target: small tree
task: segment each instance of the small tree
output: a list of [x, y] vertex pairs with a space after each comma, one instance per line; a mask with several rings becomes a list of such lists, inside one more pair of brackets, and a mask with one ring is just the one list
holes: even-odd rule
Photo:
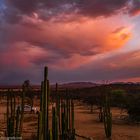
[[126, 107], [129, 117], [132, 121], [138, 121], [139, 123], [140, 119], [140, 95], [136, 95], [138, 96], [132, 96], [128, 98], [130, 99], [127, 99], [127, 107]]
[[23, 84], [24, 87], [26, 91], [26, 96], [30, 98], [30, 103], [32, 109], [33, 106], [33, 100], [34, 96], [32, 88], [29, 80], [25, 80]]

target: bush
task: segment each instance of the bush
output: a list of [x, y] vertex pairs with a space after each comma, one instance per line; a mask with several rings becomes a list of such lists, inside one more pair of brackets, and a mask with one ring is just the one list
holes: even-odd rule
[[125, 108], [126, 102], [126, 92], [123, 90], [112, 90], [111, 93], [111, 106], [120, 107], [121, 108]]
[[130, 96], [127, 103], [127, 108], [126, 108], [130, 119], [134, 121], [138, 121], [139, 123], [140, 119], [140, 95], [138, 96]]

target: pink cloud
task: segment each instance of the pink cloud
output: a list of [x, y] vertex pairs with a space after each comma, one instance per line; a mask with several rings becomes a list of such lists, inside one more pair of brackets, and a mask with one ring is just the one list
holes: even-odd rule
[[6, 65], [10, 66], [14, 66], [22, 68], [29, 68], [32, 64], [30, 62], [32, 59], [41, 55], [46, 55], [47, 53], [44, 54], [44, 50], [43, 49], [39, 47], [33, 46], [30, 44], [26, 42], [18, 42], [11, 44], [6, 44], [9, 45], [7, 49], [5, 51], [1, 52], [1, 56], [0, 63], [6, 66]]
[[[82, 65], [92, 62], [96, 55], [102, 54], [116, 50], [123, 47], [126, 42], [131, 38], [131, 26], [129, 23], [125, 23], [120, 21], [120, 16], [113, 17], [106, 19], [102, 18], [98, 19], [94, 19], [88, 18], [82, 20], [82, 23], [80, 20], [73, 22], [55, 22], [41, 21], [36, 14], [32, 17], [24, 16], [23, 20], [22, 20], [21, 24], [16, 24], [4, 29], [7, 33], [6, 41], [10, 43], [7, 50], [7, 54], [2, 54], [8, 56], [13, 60], [4, 60], [5, 63], [13, 63], [10, 61], [15, 61], [15, 63], [21, 64], [18, 61], [22, 60], [23, 65], [27, 66], [31, 65], [36, 62], [39, 64], [38, 60], [42, 60], [40, 64], [48, 62], [50, 66], [60, 68], [68, 68], [69, 65], [71, 68], [76, 68]], [[126, 27], [113, 34], [112, 31], [118, 29], [116, 28], [124, 26]], [[110, 26], [110, 22], [113, 20], [115, 21]], [[20, 58], [17, 61], [16, 58]], [[17, 30], [19, 32], [14, 32]]]

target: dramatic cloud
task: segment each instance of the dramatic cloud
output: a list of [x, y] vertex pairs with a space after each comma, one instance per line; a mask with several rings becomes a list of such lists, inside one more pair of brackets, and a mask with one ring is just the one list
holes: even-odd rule
[[[95, 21], [94, 20], [86, 19], [88, 20], [81, 23], [76, 22], [64, 23], [58, 23], [46, 22], [42, 21], [42, 22], [35, 18], [30, 18], [25, 17], [24, 21], [20, 25], [18, 24], [14, 25], [10, 25], [5, 28], [3, 26], [3, 31], [6, 37], [1, 41], [4, 43], [9, 42], [8, 46], [9, 45], [13, 46], [10, 52], [13, 51], [15, 52], [20, 50], [17, 49], [17, 44], [21, 48], [23, 48], [19, 51], [26, 50], [31, 55], [35, 52], [30, 52], [29, 49], [23, 49], [26, 47], [35, 49], [36, 47], [43, 49], [46, 55], [38, 55], [38, 57], [34, 57], [34, 60], [30, 60], [33, 62], [37, 62], [37, 64], [41, 63], [40, 64], [48, 62], [48, 63], [53, 61], [52, 65], [56, 65], [59, 61], [63, 64], [65, 63], [69, 63], [74, 60], [78, 64], [72, 63], [72, 64], [77, 67], [92, 60], [92, 57], [98, 54], [110, 51], [117, 49], [121, 47], [130, 39], [131, 35], [131, 29], [128, 24], [125, 28], [120, 31], [115, 33], [111, 31], [120, 24], [122, 24], [119, 20], [117, 25], [110, 26], [109, 23], [112, 19]], [[27, 22], [34, 24], [35, 25], [31, 27]], [[81, 64], [78, 61], [83, 60]], [[14, 31], [18, 30], [18, 32]], [[25, 42], [24, 44], [23, 46], [23, 42]]]
[[[48, 65], [51, 71], [50, 78], [53, 81], [57, 80], [62, 81], [74, 81], [76, 77], [78, 80], [88, 80], [116, 79], [135, 78], [139, 73], [135, 70], [137, 65], [139, 67], [139, 59], [132, 47], [139, 48], [138, 41], [133, 40], [135, 39], [140, 27], [135, 27], [136, 21], [139, 22], [140, 1], [130, 0], [70, 0], [72, 1], [64, 0], [0, 0], [0, 62], [1, 68], [0, 73], [0, 85], [4, 81], [10, 80], [7, 83], [22, 81], [26, 77], [33, 78], [33, 82], [39, 82], [41, 78], [41, 69], [44, 65]], [[124, 65], [122, 60], [127, 59], [129, 53], [130, 59]], [[130, 52], [127, 54], [128, 48], [132, 48]], [[87, 76], [82, 74], [87, 72]], [[59, 77], [55, 74], [59, 73]], [[62, 78], [66, 76], [68, 78]]]
[[[72, 71], [73, 70], [69, 70], [65, 71], [66, 70], [61, 71], [57, 72], [59, 71], [52, 72], [57, 78], [60, 81], [62, 81], [61, 76], [65, 78], [63, 78], [64, 81], [62, 82], [69, 81], [93, 81], [93, 79], [96, 79], [97, 82], [105, 80], [109, 80], [110, 82], [119, 81], [130, 81], [128, 80], [139, 81], [140, 79], [140, 70], [139, 72], [140, 66], [140, 49], [139, 51], [135, 51], [117, 54], [113, 56], [110, 56], [105, 58], [100, 56], [92, 62], [77, 69]], [[61, 75], [57, 76], [58, 72]], [[70, 73], [72, 74], [69, 74]]]
[[128, 8], [130, 8], [129, 11], [131, 15], [139, 15], [140, 13], [140, 1], [138, 0], [134, 0], [132, 1], [131, 2], [131, 6]]
[[19, 19], [24, 15], [32, 16], [34, 12], [35, 13], [38, 13], [39, 18], [46, 20], [54, 19], [57, 20], [74, 20], [73, 13], [76, 17], [79, 16], [85, 16], [94, 18], [97, 17], [106, 17], [119, 13], [128, 13], [131, 15], [135, 15], [139, 13], [140, 9], [140, 2], [137, 0], [89, 0], [70, 0], [72, 1], [64, 0], [27, 0], [29, 1], [21, 0], [4, 0], [6, 1], [1, 0], [3, 4], [3, 15], [4, 13], [6, 19], [10, 22], [20, 21]]

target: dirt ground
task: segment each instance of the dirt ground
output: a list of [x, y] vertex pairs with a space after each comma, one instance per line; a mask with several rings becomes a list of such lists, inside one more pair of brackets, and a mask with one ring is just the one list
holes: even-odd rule
[[[77, 104], [75, 108], [76, 108], [75, 113], [75, 122], [76, 132], [80, 135], [82, 135], [88, 137], [93, 138], [93, 140], [103, 140], [107, 139], [105, 137], [104, 127], [103, 123], [100, 123], [98, 119], [98, 110], [93, 111], [93, 113], [90, 113], [90, 109], [86, 106], [82, 104]], [[120, 118], [120, 110], [117, 108], [112, 108], [113, 122], [112, 127], [112, 140], [140, 140], [140, 125], [136, 124], [131, 124], [124, 120], [125, 119]], [[123, 113], [122, 116], [126, 116], [126, 113]], [[80, 140], [79, 138], [78, 140]]]
[[[100, 123], [98, 119], [98, 110], [93, 110], [93, 113], [91, 113], [89, 107], [77, 101], [76, 103], [75, 101], [75, 122], [76, 134], [87, 137], [88, 138], [89, 137], [94, 140], [103, 140], [107, 139], [105, 137], [104, 127], [103, 123]], [[112, 108], [113, 120], [112, 139], [113, 140], [140, 140], [140, 124], [135, 124], [129, 123], [125, 120], [121, 118], [120, 117], [120, 110], [117, 108]], [[25, 114], [24, 123], [23, 136], [23, 140], [34, 140], [34, 136], [36, 135], [37, 131], [37, 120], [38, 116], [37, 114], [33, 114], [29, 113], [31, 114]], [[4, 136], [4, 132], [6, 128], [6, 114], [5, 116], [6, 109], [6, 105], [5, 101], [1, 101], [0, 104], [0, 136]], [[38, 101], [35, 101], [35, 106], [39, 106]], [[76, 136], [77, 140], [84, 140], [83, 138], [77, 137]], [[121, 115], [125, 116], [128, 114], [124, 113]]]

